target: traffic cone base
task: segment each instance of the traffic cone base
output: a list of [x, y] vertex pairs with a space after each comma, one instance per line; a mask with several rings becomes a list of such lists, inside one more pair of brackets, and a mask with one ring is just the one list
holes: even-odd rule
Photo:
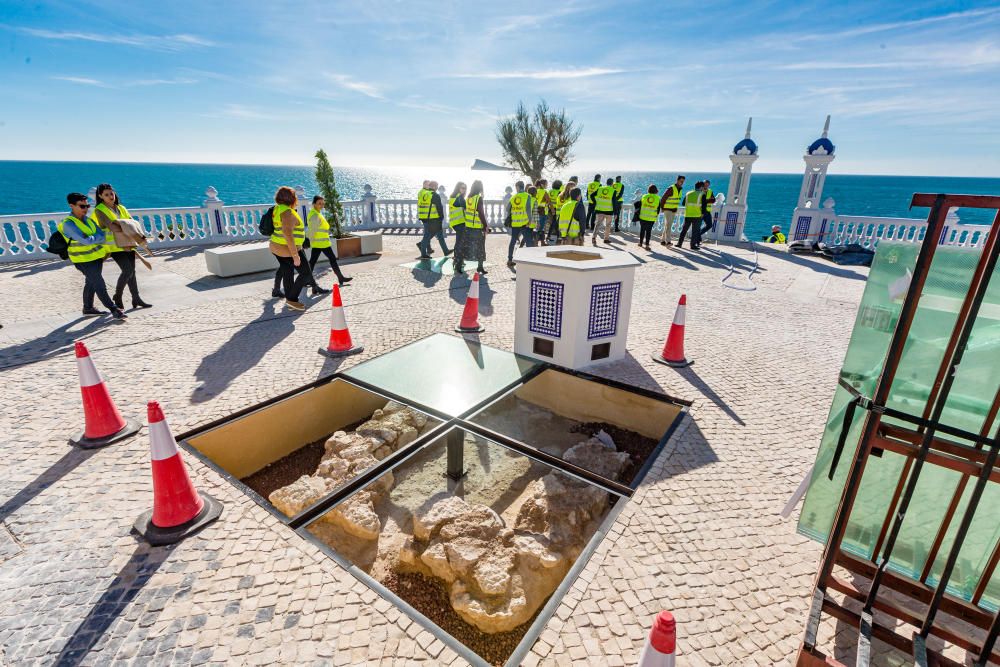
[[340, 358], [360, 353], [364, 350], [364, 346], [356, 346], [344, 351], [335, 351], [322, 347], [318, 349], [319, 353], [329, 358]]
[[459, 333], [480, 333], [485, 331], [485, 327], [480, 325], [474, 328], [464, 328], [460, 326], [455, 328], [455, 331]]
[[153, 508], [140, 515], [133, 526], [133, 530], [147, 542], [154, 546], [173, 544], [197, 532], [220, 517], [223, 507], [219, 501], [204, 493], [198, 493], [205, 504], [201, 511], [193, 518], [187, 522], [179, 525], [167, 528], [158, 527], [152, 523]]
[[85, 431], [81, 431], [69, 439], [70, 444], [83, 449], [94, 449], [104, 447], [132, 436], [140, 430], [141, 426], [139, 423], [131, 419], [125, 419], [125, 426], [115, 433], [110, 435], [98, 438], [89, 438], [85, 436]]
[[684, 359], [679, 361], [669, 361], [665, 359], [658, 353], [651, 354], [652, 359], [658, 363], [672, 367], [677, 368], [687, 367], [693, 365], [694, 361]]

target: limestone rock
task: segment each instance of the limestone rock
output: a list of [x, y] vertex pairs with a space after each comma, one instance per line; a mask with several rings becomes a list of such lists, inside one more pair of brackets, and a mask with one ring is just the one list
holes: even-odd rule
[[609, 479], [617, 480], [629, 463], [631, 457], [625, 452], [619, 452], [597, 438], [591, 438], [572, 447], [564, 452], [563, 459], [580, 467]]
[[337, 484], [328, 478], [315, 476], [303, 476], [291, 484], [276, 490], [269, 495], [270, 502], [280, 511], [289, 516], [293, 516], [302, 510], [311, 505], [335, 488]]

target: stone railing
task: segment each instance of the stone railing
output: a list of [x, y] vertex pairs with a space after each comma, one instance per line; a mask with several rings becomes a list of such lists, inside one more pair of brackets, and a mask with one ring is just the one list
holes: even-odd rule
[[[133, 218], [141, 222], [150, 238], [150, 248], [219, 244], [262, 240], [258, 228], [260, 217], [272, 204], [225, 205], [215, 188], [209, 186], [203, 206], [153, 209], [130, 209]], [[927, 222], [917, 219], [837, 215], [830, 206], [828, 219], [824, 219], [816, 240], [828, 243], [858, 243], [866, 247], [874, 247], [881, 239], [922, 242]], [[45, 250], [50, 235], [67, 214], [63, 213], [0, 215], [0, 263], [53, 258]], [[378, 199], [367, 185], [362, 200], [343, 202], [344, 218], [343, 231], [384, 229], [389, 230], [419, 229], [421, 225], [417, 217], [416, 199]], [[952, 211], [941, 239], [941, 244], [980, 248], [985, 240], [990, 226], [959, 224], [958, 216]], [[504, 217], [502, 200], [483, 200], [490, 228], [502, 229]], [[632, 223], [633, 208], [631, 202], [622, 202], [621, 227], [633, 231], [638, 230], [638, 223]], [[311, 199], [301, 186], [296, 188], [300, 202], [300, 212], [305, 219]], [[661, 215], [654, 228], [654, 235], [660, 235], [664, 219]], [[677, 233], [684, 220], [678, 216], [672, 226]], [[722, 206], [716, 204], [716, 216]]]

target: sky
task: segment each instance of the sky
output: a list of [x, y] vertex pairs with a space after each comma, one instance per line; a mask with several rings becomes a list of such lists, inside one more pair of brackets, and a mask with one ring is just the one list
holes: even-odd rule
[[476, 158], [500, 161], [494, 125], [522, 100], [532, 107], [542, 98], [583, 126], [574, 164], [581, 169], [729, 171], [728, 155], [753, 116], [753, 136], [761, 150], [756, 172], [799, 172], [805, 147], [820, 135], [826, 114], [832, 114], [830, 136], [838, 151], [831, 173], [1000, 176], [1000, 6], [995, 2], [925, 2], [918, 0], [867, 2], [651, 2], [567, 0], [539, 3], [436, 2], [371, 0], [355, 3], [310, 0], [217, 2], [116, 0], [0, 1], [0, 160], [47, 160], [309, 164], [317, 147], [324, 147], [336, 166], [433, 165], [463, 167]]

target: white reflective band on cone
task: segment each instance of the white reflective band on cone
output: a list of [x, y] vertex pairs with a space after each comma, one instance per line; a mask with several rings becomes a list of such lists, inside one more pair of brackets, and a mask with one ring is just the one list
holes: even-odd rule
[[472, 298], [479, 299], [479, 281], [473, 280], [470, 286], [470, 289], [468, 294], [468, 298]]
[[347, 329], [346, 319], [343, 311], [343, 307], [333, 307], [331, 311], [331, 330], [343, 330]]
[[167, 423], [164, 419], [163, 421], [155, 422], [149, 424], [149, 432], [151, 447], [151, 460], [157, 461], [170, 458], [178, 453], [178, 449], [175, 441], [171, 433]]
[[80, 379], [80, 383], [81, 387], [88, 387], [101, 384], [102, 379], [91, 357], [77, 357], [77, 362]]
[[686, 305], [679, 305], [675, 313], [673, 324], [680, 326], [685, 326], [685, 313]]

